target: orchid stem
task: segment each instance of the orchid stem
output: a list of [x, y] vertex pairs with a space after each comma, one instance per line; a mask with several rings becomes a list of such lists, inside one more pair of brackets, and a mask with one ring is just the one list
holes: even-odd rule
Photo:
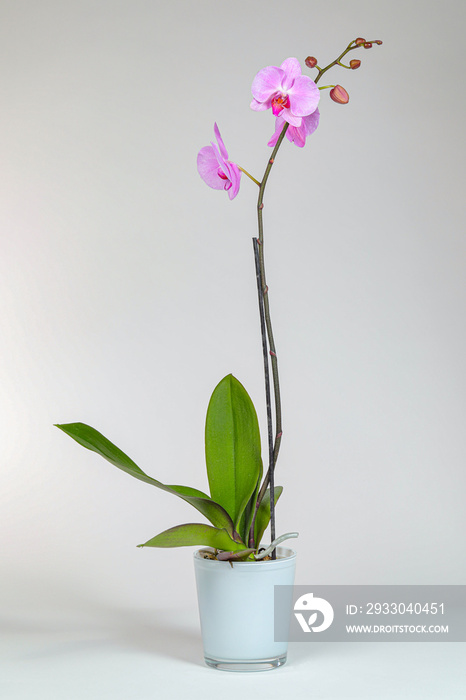
[[[258, 495], [250, 533], [250, 542], [254, 537], [254, 527], [257, 511], [266, 491], [268, 485], [270, 484], [270, 514], [271, 540], [275, 539], [274, 471], [280, 446], [282, 429], [280, 387], [279, 383], [278, 364], [270, 314], [268, 291], [266, 281], [264, 257], [263, 202], [266, 184], [277, 153], [284, 138], [289, 124], [285, 124], [269, 159], [260, 186], [257, 205], [258, 219], [258, 236], [254, 247], [258, 249], [259, 277], [262, 292], [259, 298], [259, 304], [263, 311], [268, 340], [269, 351], [271, 362], [274, 391], [275, 417], [275, 439], [272, 446], [273, 427], [269, 399], [267, 412], [269, 441], [269, 466]], [[268, 367], [269, 359], [267, 355], [267, 343], [265, 343], [264, 370], [267, 365], [266, 378], [266, 402], [267, 398]], [[276, 557], [275, 550], [271, 557]]]
[[[269, 458], [269, 475], [271, 499], [274, 498], [274, 489], [273, 468], [270, 472], [270, 467], [273, 463], [273, 433], [271, 403], [269, 365], [266, 328], [264, 308], [264, 298], [260, 262], [259, 243], [257, 238], [253, 238], [253, 242], [255, 262], [258, 297], [260, 321], [263, 355], [265, 386], [267, 418]], [[249, 542], [250, 546], [254, 546], [255, 541], [254, 536], [255, 516], [257, 511], [255, 510], [249, 536]], [[270, 526], [271, 528], [271, 538], [273, 541], [275, 534], [275, 513], [271, 510]]]
[[245, 169], [238, 165], [239, 170], [242, 172], [248, 177], [256, 184], [260, 187], [261, 183], [256, 179], [247, 171]]
[[[339, 57], [322, 69], [317, 66], [315, 67], [318, 69], [318, 73], [313, 82], [317, 83], [325, 72], [331, 68], [336, 65], [340, 65], [343, 67], [347, 68], [349, 67], [340, 63], [341, 59], [349, 52], [355, 49], [361, 48], [364, 44], [356, 44], [355, 41], [354, 39], [340, 55]], [[374, 41], [369, 42], [364, 43], [374, 43]]]
[[341, 53], [339, 57], [329, 64], [324, 68], [319, 70], [318, 74], [314, 80], [315, 84], [319, 81], [323, 74], [332, 67], [338, 64], [341, 60], [349, 51], [359, 47], [359, 45], [353, 45], [354, 42], [351, 42], [345, 50]]

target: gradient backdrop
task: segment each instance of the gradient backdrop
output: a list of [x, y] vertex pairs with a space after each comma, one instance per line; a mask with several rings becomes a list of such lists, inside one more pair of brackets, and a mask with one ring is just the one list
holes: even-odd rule
[[197, 514], [185, 503], [129, 477], [61, 434], [52, 423], [82, 421], [94, 425], [158, 480], [206, 489], [203, 437], [205, 410], [214, 385], [230, 371], [244, 383], [256, 405], [265, 437], [262, 362], [251, 238], [256, 234], [255, 205], [258, 189], [244, 177], [237, 200], [207, 188], [196, 173], [196, 153], [211, 141], [216, 120], [232, 159], [260, 178], [271, 150], [265, 144], [275, 128], [272, 115], [249, 110], [251, 80], [261, 67], [312, 54], [325, 66], [356, 36], [384, 40], [383, 46], [352, 53], [363, 61], [359, 71], [332, 70], [327, 82], [343, 84], [351, 96], [348, 106], [336, 105], [322, 92], [320, 126], [302, 150], [285, 141], [271, 177], [264, 208], [268, 283], [282, 382], [284, 433], [276, 480], [285, 487], [277, 514], [277, 532], [300, 531], [298, 584], [465, 584], [466, 336], [466, 239], [464, 229], [464, 49], [465, 7], [462, 2], [278, 1], [197, 2], [0, 0], [0, 434], [1, 600], [8, 614], [47, 615], [54, 605], [107, 605], [141, 610], [156, 606], [196, 605], [191, 550], [138, 550], [135, 546], [176, 523], [197, 521]]

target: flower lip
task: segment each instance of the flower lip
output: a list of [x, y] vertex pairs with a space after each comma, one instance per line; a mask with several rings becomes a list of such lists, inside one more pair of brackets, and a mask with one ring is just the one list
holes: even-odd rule
[[290, 105], [290, 100], [289, 95], [280, 94], [282, 95], [277, 95], [272, 98], [272, 111], [274, 116], [278, 116], [283, 109], [289, 109]]

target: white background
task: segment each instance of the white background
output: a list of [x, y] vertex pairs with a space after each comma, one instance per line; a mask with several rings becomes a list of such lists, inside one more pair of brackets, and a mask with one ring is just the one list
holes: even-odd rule
[[[245, 385], [256, 404], [265, 436], [262, 364], [251, 239], [255, 234], [256, 187], [244, 177], [237, 200], [207, 188], [196, 173], [196, 152], [211, 141], [216, 120], [232, 159], [261, 179], [270, 151], [266, 144], [274, 129], [273, 115], [249, 110], [251, 80], [261, 67], [312, 54], [325, 66], [356, 36], [384, 40], [383, 46], [357, 52], [359, 71], [333, 70], [323, 84], [340, 82], [351, 94], [348, 106], [337, 105], [322, 91], [320, 126], [302, 150], [285, 141], [272, 173], [264, 208], [268, 283], [282, 382], [284, 433], [276, 479], [285, 488], [277, 513], [277, 532], [299, 530], [297, 584], [457, 584], [465, 582], [466, 246], [464, 231], [464, 6], [462, 2], [272, 1], [199, 2], [0, 0], [0, 417], [1, 611], [9, 669], [3, 698], [142, 698], [157, 696], [181, 698], [199, 675], [204, 697], [258, 688], [258, 676], [234, 680], [203, 668], [190, 550], [137, 550], [135, 545], [176, 524], [198, 519], [188, 505], [129, 477], [62, 435], [52, 423], [82, 421], [97, 427], [156, 479], [206, 489], [203, 437], [205, 411], [213, 387], [230, 371]], [[259, 678], [273, 698], [292, 688], [295, 698], [461, 698], [466, 684], [460, 676], [459, 645], [383, 645], [295, 647], [287, 668]]]

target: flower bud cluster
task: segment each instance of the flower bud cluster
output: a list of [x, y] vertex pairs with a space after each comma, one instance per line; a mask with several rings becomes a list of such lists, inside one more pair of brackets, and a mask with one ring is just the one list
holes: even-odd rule
[[[338, 65], [347, 69], [354, 70], [358, 69], [361, 65], [360, 59], [351, 59], [348, 66], [340, 61], [349, 51], [362, 47], [366, 49], [372, 48], [373, 44], [381, 45], [383, 42], [380, 40], [367, 41], [364, 37], [358, 37], [349, 44], [346, 50], [342, 53], [340, 57], [323, 69], [319, 68], [317, 64], [317, 60], [314, 56], [309, 56], [305, 59], [305, 63], [308, 68], [315, 68], [319, 71], [316, 79], [316, 83], [324, 72], [333, 66]], [[341, 85], [327, 86], [331, 87], [330, 94], [331, 99], [339, 104], [347, 104], [349, 100], [349, 96], [346, 90]]]
[[368, 49], [372, 47], [373, 43], [377, 44], [378, 45], [382, 45], [383, 42], [381, 40], [365, 41], [367, 40], [361, 37], [358, 37], [353, 43], [357, 46], [361, 46], [361, 45], [366, 49]]

